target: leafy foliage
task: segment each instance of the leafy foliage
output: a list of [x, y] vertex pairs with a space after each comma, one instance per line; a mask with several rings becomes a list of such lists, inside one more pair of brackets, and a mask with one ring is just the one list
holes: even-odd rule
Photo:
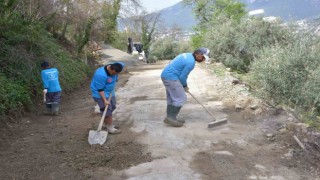
[[83, 34], [81, 33], [75, 35], [76, 39], [75, 37], [77, 44], [77, 53], [81, 53], [83, 49], [83, 48], [89, 41], [90, 36], [90, 32], [95, 21], [95, 19], [91, 18], [87, 21], [89, 22], [85, 22], [86, 25], [85, 26]]
[[123, 51], [127, 51], [128, 39], [128, 34], [125, 32], [119, 32], [116, 34], [118, 34], [117, 38], [113, 41], [111, 45], [115, 48]]
[[[248, 60], [237, 63], [233, 48], [239, 48], [234, 45], [232, 45], [234, 36], [237, 32], [236, 27], [239, 27], [240, 22], [242, 18], [246, 15], [245, 6], [244, 4], [233, 0], [217, 0], [213, 2], [206, 0], [199, 0], [201, 1], [196, 1], [195, 12], [200, 22], [195, 28], [196, 33], [192, 38], [192, 44], [194, 48], [197, 48], [205, 46], [210, 48], [214, 53], [224, 53], [223, 55], [224, 63], [228, 66], [232, 67], [239, 70], [246, 71], [247, 65], [249, 65]], [[190, 3], [193, 1], [189, 0], [184, 2]], [[216, 57], [221, 57], [221, 55], [217, 55]], [[222, 40], [222, 39], [218, 37], [226, 38]]]
[[103, 13], [102, 17], [104, 25], [105, 33], [105, 42], [110, 43], [114, 42], [117, 38], [117, 20], [119, 13], [120, 8], [121, 0], [113, 0], [113, 3], [108, 3], [106, 1], [103, 5], [102, 13]]
[[161, 60], [170, 60], [174, 58], [176, 56], [181, 53], [188, 52], [192, 52], [192, 51], [188, 42], [184, 41], [172, 41], [172, 38], [168, 37], [170, 38], [161, 39], [154, 42], [151, 47], [150, 61]]
[[273, 99], [277, 103], [284, 103], [292, 106], [293, 107], [297, 107], [320, 113], [320, 97], [319, 93], [320, 81], [320, 62], [319, 60], [320, 54], [318, 50], [320, 47], [320, 39], [313, 40], [311, 36], [304, 35], [299, 37], [295, 43], [284, 46], [277, 45], [270, 48], [265, 48], [261, 51], [258, 59], [256, 59], [252, 65], [252, 69], [251, 76], [258, 92], [265, 97]]
[[[269, 47], [277, 44], [281, 45], [285, 45], [291, 43], [293, 38], [293, 34], [289, 31], [278, 24], [280, 23], [270, 23], [265, 21], [260, 18], [248, 18], [244, 19], [239, 23], [222, 16], [214, 23], [220, 24], [219, 28], [212, 28], [208, 30], [204, 36], [206, 37], [204, 45], [211, 49], [212, 56], [216, 61], [220, 61], [229, 67], [240, 72], [248, 72], [250, 68], [250, 64], [254, 61], [254, 57], [257, 57], [259, 52], [261, 48], [265, 47]], [[215, 24], [214, 27], [218, 27]]]
[[71, 90], [79, 86], [90, 73], [89, 68], [81, 61], [76, 58], [72, 57], [69, 53], [59, 46], [57, 40], [52, 37], [52, 35], [45, 30], [45, 25], [40, 21], [36, 21], [25, 18], [19, 12], [10, 10], [6, 5], [6, 11], [1, 11], [0, 26], [0, 82], [1, 83], [0, 90], [0, 100], [1, 104], [0, 111], [1, 119], [5, 118], [5, 114], [9, 111], [21, 112], [22, 106], [31, 106], [36, 96], [42, 93], [42, 84], [40, 74], [40, 64], [45, 58], [52, 65], [58, 68], [60, 73], [60, 79], [63, 90], [66, 91]]
[[213, 12], [212, 21], [218, 17], [222, 15], [223, 15], [229, 19], [231, 19], [237, 22], [241, 22], [239, 21], [246, 15], [245, 4], [232, 0], [216, 0], [215, 3], [215, 5], [213, 7]]
[[2, 73], [0, 75], [0, 95], [1, 93], [0, 100], [0, 115], [3, 116], [5, 115], [3, 113], [9, 110], [12, 110], [20, 108], [23, 104], [27, 104], [31, 101], [30, 96], [26, 95], [29, 94], [28, 89], [23, 83], [18, 81], [19, 80], [12, 80], [8, 78]]
[[203, 46], [204, 38], [205, 40], [205, 35], [207, 30], [206, 29], [202, 29], [198, 27], [195, 27], [195, 33], [196, 31], [195, 36], [194, 34], [191, 38], [191, 43], [193, 48], [194, 47], [195, 49], [199, 48]]
[[156, 26], [157, 23], [160, 16], [159, 14], [152, 14], [154, 15], [145, 16], [142, 18], [141, 25], [141, 29], [142, 35], [141, 40], [145, 54], [147, 61], [149, 61], [149, 53], [150, 47], [152, 43], [152, 38], [154, 34]]
[[[202, 12], [198, 9], [195, 10], [202, 19], [201, 23], [196, 27], [197, 34], [192, 39], [193, 46], [203, 46], [208, 47], [211, 51], [211, 56], [215, 61], [219, 61], [232, 69], [242, 73], [249, 73], [251, 87], [260, 95], [266, 99], [274, 102], [277, 104], [285, 104], [294, 108], [301, 109], [310, 117], [307, 122], [316, 122], [320, 113], [320, 98], [319, 94], [320, 80], [320, 55], [319, 51], [320, 45], [320, 38], [312, 34], [307, 34], [290, 26], [286, 26], [279, 21], [273, 22], [269, 22], [259, 18], [248, 17], [244, 15], [246, 11], [242, 11], [243, 6], [240, 4], [234, 4], [228, 0], [219, 0], [212, 4], [205, 5], [206, 0], [192, 1], [194, 0], [184, 0], [190, 2], [195, 2], [198, 8], [209, 8], [213, 11]], [[212, 12], [212, 16], [208, 15], [208, 12]]]

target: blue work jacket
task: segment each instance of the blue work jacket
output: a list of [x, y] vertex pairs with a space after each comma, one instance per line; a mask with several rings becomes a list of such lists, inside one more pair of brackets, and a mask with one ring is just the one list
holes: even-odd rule
[[47, 89], [47, 92], [60, 92], [61, 90], [60, 84], [59, 81], [59, 74], [57, 69], [55, 68], [49, 68], [41, 71], [41, 75], [44, 89]]
[[[90, 89], [91, 87], [92, 96], [96, 98], [101, 98], [100, 93], [99, 95], [99, 90], [103, 90], [106, 98], [108, 98], [110, 95], [110, 94], [115, 87], [118, 79], [118, 74], [112, 75], [108, 75], [105, 69], [105, 67], [109, 65], [108, 63], [107, 65], [102, 67], [98, 68], [94, 74], [93, 78], [91, 82]], [[112, 96], [116, 97], [115, 96], [115, 92], [113, 92]], [[124, 68], [124, 64], [119, 62], [117, 63], [120, 63]]]
[[195, 65], [195, 59], [192, 53], [183, 53], [174, 58], [170, 63], [170, 64], [165, 67], [161, 74], [161, 78], [165, 79], [166, 80], [180, 80], [181, 83], [184, 87], [187, 86], [187, 79], [190, 72], [194, 69]]

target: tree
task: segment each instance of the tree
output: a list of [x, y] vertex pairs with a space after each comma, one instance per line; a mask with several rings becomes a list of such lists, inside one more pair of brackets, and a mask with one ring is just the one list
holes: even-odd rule
[[103, 5], [102, 12], [102, 16], [104, 24], [105, 33], [104, 34], [104, 41], [108, 43], [112, 43], [115, 40], [117, 31], [117, 16], [118, 18], [120, 8], [121, 0], [112, 0], [112, 2], [105, 2]]
[[141, 39], [145, 54], [147, 61], [148, 61], [149, 50], [151, 45], [153, 35], [156, 29], [156, 25], [160, 17], [160, 14], [156, 14], [158, 13], [154, 14], [153, 14], [145, 16], [142, 17], [141, 26], [142, 37]]
[[213, 19], [221, 15], [222, 14], [229, 19], [231, 19], [236, 21], [239, 23], [241, 18], [246, 15], [245, 4], [232, 0], [216, 0], [215, 4], [213, 7]]
[[224, 19], [234, 21], [232, 22], [240, 23], [241, 18], [246, 15], [245, 4], [234, 0], [213, 0], [215, 1], [207, 0], [184, 0], [184, 3], [195, 6], [194, 11], [200, 23], [195, 27], [196, 36], [195, 34], [192, 38], [192, 44], [194, 48], [199, 48], [202, 44], [204, 40], [205, 34], [207, 33], [208, 29], [217, 26], [221, 26], [221, 20], [219, 19]]
[[238, 21], [245, 15], [246, 15], [245, 4], [242, 3], [235, 0], [213, 0], [215, 1], [209, 0], [183, 0], [184, 4], [191, 5], [195, 6], [194, 9], [196, 16], [200, 23], [199, 25], [205, 25], [208, 23], [213, 21], [221, 15], [223, 15], [231, 19]]
[[120, 15], [120, 9], [122, 8], [124, 9], [122, 15], [126, 17], [129, 13], [131, 15], [133, 10], [134, 12], [136, 9], [141, 7], [139, 0], [110, 0], [105, 2], [104, 1], [102, 8], [102, 16], [104, 27], [104, 31], [105, 31], [104, 35], [105, 37], [104, 38], [105, 42], [110, 43], [114, 42], [117, 37], [117, 29], [118, 23], [117, 21]]

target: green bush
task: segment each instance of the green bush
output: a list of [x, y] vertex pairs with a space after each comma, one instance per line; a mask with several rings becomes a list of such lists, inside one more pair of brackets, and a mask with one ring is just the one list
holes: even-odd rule
[[266, 98], [271, 98], [274, 102], [287, 104], [293, 107], [303, 108], [304, 110], [308, 110], [320, 113], [320, 97], [319, 93], [320, 81], [320, 53], [318, 50], [320, 46], [319, 40], [313, 41], [311, 36], [300, 36], [304, 38], [298, 38], [295, 44], [285, 46], [275, 45], [277, 46], [265, 48], [259, 52], [259, 55], [252, 64], [252, 71], [249, 75], [253, 81], [255, 88], [259, 94]]
[[150, 55], [149, 57], [151, 61], [154, 60], [171, 60], [177, 56], [178, 54], [186, 52], [192, 52], [192, 50], [189, 43], [186, 41], [180, 41], [178, 42], [172, 41], [172, 38], [166, 38], [155, 41], [151, 46]]
[[21, 82], [7, 78], [3, 73], [0, 73], [0, 95], [1, 93], [0, 100], [0, 115], [4, 117], [4, 112], [8, 111], [9, 110], [14, 110], [22, 107], [23, 104], [28, 104], [31, 100], [29, 95], [28, 97], [29, 92], [27, 87]]
[[121, 50], [125, 52], [127, 51], [128, 41], [128, 37], [127, 33], [123, 32], [119, 32], [118, 31], [117, 36], [111, 44], [112, 46], [113, 47], [117, 49]]
[[216, 22], [213, 23], [211, 27], [204, 36], [204, 46], [209, 48], [211, 51], [211, 57], [215, 60], [221, 62], [228, 67], [241, 72], [249, 72], [249, 68], [254, 58], [258, 56], [261, 49], [265, 47], [269, 47], [278, 44], [288, 44], [292, 42], [292, 33], [286, 29], [280, 26], [279, 23], [270, 23], [263, 20], [259, 18], [244, 18], [240, 23], [236, 21], [231, 20], [222, 16], [218, 18]]
[[207, 31], [206, 29], [199, 27], [194, 27], [195, 34], [192, 36], [191, 37], [191, 44], [194, 49], [196, 49], [204, 46], [203, 45], [203, 44], [205, 37], [204, 37]]
[[1, 100], [0, 114], [3, 115], [10, 111], [22, 112], [22, 105], [32, 105], [32, 100], [41, 94], [43, 89], [40, 74], [41, 70], [40, 65], [44, 59], [48, 60], [51, 65], [58, 68], [60, 73], [60, 80], [63, 91], [69, 91], [80, 86], [84, 80], [90, 74], [90, 70], [86, 64], [74, 57], [61, 47], [56, 40], [47, 32], [42, 24], [38, 22], [27, 22], [18, 16], [11, 19], [0, 18], [0, 28], [5, 31], [0, 31], [0, 81], [1, 85], [0, 90], [0, 102]]

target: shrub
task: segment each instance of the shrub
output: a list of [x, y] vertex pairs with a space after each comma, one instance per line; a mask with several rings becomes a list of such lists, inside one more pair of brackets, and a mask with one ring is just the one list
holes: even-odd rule
[[3, 117], [5, 112], [9, 110], [14, 111], [22, 107], [23, 104], [26, 104], [30, 102], [30, 96], [28, 96], [29, 92], [27, 87], [21, 82], [15, 80], [9, 79], [2, 73], [0, 73], [0, 95], [1, 93], [0, 100], [0, 116]]
[[188, 42], [184, 41], [180, 41], [178, 42], [174, 41], [173, 42], [171, 38], [166, 38], [155, 41], [153, 44], [152, 44], [150, 52], [150, 60], [170, 60], [174, 58], [179, 54], [181, 53], [188, 52], [192, 52], [192, 51]]
[[0, 99], [1, 102], [0, 113], [2, 115], [9, 111], [21, 112], [22, 105], [32, 105], [31, 100], [42, 93], [42, 88], [43, 90], [40, 74], [41, 69], [40, 65], [43, 59], [47, 59], [51, 65], [58, 68], [60, 73], [60, 80], [63, 91], [68, 91], [78, 87], [90, 73], [88, 66], [78, 59], [71, 56], [68, 52], [58, 45], [58, 43], [45, 29], [41, 23], [33, 22], [27, 22], [17, 17], [16, 21], [1, 19], [0, 22], [0, 27], [4, 27], [6, 23], [5, 30], [0, 32], [0, 79], [1, 83], [0, 92], [1, 90]]
[[128, 37], [127, 33], [119, 32], [117, 33], [117, 37], [115, 37], [111, 44], [113, 48], [114, 47], [115, 48], [126, 52], [127, 51], [128, 41]]
[[320, 97], [319, 93], [320, 81], [320, 53], [318, 50], [320, 46], [319, 40], [312, 40], [312, 37], [303, 35], [292, 45], [283, 46], [277, 45], [273, 47], [264, 48], [259, 54], [252, 65], [252, 71], [250, 74], [251, 79], [252, 79], [258, 93], [266, 98], [270, 98], [277, 103], [284, 103], [296, 107], [302, 108], [305, 110], [311, 110], [320, 114]]
[[208, 47], [211, 51], [211, 56], [217, 61], [221, 62], [228, 67], [241, 72], [248, 72], [250, 65], [253, 61], [255, 56], [256, 58], [259, 54], [259, 51], [263, 48], [272, 46], [276, 44], [288, 44], [292, 42], [292, 34], [286, 29], [280, 26], [279, 23], [270, 23], [265, 21], [260, 18], [245, 18], [239, 23], [236, 21], [231, 20], [222, 16], [214, 23], [205, 35], [204, 46]]

